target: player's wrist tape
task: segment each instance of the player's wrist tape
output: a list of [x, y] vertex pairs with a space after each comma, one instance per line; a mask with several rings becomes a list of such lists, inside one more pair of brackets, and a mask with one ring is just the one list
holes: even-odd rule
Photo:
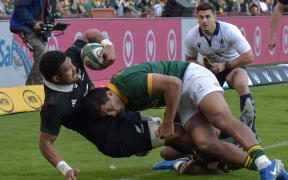
[[105, 46], [104, 47], [109, 45], [113, 45], [113, 44], [109, 39], [105, 39], [101, 41], [101, 45]]
[[67, 172], [72, 169], [63, 159], [62, 161], [58, 162], [58, 165], [57, 163], [56, 167], [64, 176], [66, 176]]

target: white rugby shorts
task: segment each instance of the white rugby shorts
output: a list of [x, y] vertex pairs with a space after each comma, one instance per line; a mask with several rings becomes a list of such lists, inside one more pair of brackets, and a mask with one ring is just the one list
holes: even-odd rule
[[182, 82], [181, 99], [179, 104], [178, 111], [179, 114], [183, 125], [192, 117], [199, 111], [198, 106], [202, 99], [207, 95], [212, 92], [219, 91], [224, 92], [222, 87], [220, 85], [214, 74], [209, 70], [197, 64], [193, 63], [191, 63], [187, 68], [184, 75]]

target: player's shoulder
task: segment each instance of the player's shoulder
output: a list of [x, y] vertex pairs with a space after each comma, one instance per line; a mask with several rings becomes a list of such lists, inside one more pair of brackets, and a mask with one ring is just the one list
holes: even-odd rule
[[199, 25], [197, 25], [195, 26], [189, 30], [186, 36], [186, 40], [188, 38], [195, 38], [199, 33]]
[[63, 107], [65, 107], [65, 105], [69, 99], [71, 93], [67, 92], [65, 92], [67, 93], [53, 90], [50, 89], [45, 86], [45, 98], [44, 105], [47, 106]]
[[237, 26], [233, 24], [221, 21], [217, 21], [219, 24], [222, 31], [227, 32], [234, 32], [235, 29], [238, 29], [239, 30]]

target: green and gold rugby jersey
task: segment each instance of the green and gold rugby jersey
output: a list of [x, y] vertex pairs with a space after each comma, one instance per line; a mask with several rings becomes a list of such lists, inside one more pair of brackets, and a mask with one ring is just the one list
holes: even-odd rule
[[129, 67], [114, 74], [110, 84], [107, 87], [116, 93], [121, 98], [125, 105], [125, 110], [134, 111], [140, 111], [149, 108], [165, 106], [165, 102], [163, 94], [159, 95], [152, 95], [152, 86], [153, 88], [152, 79], [152, 73], [154, 73], [172, 76], [178, 77], [181, 80], [190, 62], [174, 61], [169, 61], [167, 62], [147, 62], [143, 63], [133, 66]]

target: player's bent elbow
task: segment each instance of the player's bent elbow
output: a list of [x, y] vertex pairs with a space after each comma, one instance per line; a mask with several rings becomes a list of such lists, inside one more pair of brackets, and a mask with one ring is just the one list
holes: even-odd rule
[[47, 143], [49, 143], [42, 138], [39, 139], [39, 144], [38, 145], [41, 151], [47, 148]]
[[179, 90], [181, 91], [182, 86], [182, 82], [179, 78], [171, 76], [169, 76], [169, 80], [166, 80], [165, 83], [164, 91], [167, 91], [174, 90], [172, 91]]
[[174, 77], [173, 84], [174, 88], [177, 88], [181, 89], [182, 87], [182, 81], [178, 78]]

